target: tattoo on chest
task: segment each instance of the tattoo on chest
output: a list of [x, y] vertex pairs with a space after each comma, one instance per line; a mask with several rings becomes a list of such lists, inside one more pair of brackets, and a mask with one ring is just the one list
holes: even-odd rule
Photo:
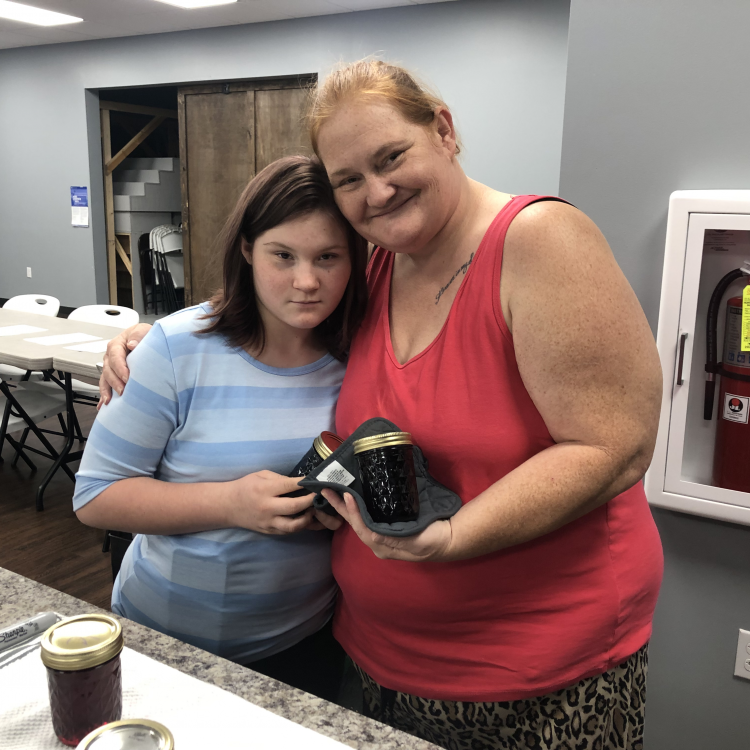
[[472, 253], [468, 261], [461, 265], [445, 286], [442, 287], [437, 294], [435, 300], [436, 306], [445, 292], [451, 285], [456, 278], [461, 274], [465, 275], [472, 262], [475, 253]]

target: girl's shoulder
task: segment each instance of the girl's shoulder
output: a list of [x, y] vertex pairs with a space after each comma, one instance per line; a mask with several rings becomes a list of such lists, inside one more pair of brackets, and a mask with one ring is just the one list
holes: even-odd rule
[[[189, 377], [190, 372], [209, 367], [226, 366], [226, 357], [236, 356], [222, 334], [199, 334], [210, 322], [204, 317], [210, 310], [204, 303], [180, 310], [156, 321], [139, 346], [129, 355], [128, 361], [131, 367], [137, 367], [141, 362], [148, 363], [151, 369], [169, 363], [175, 372], [179, 372]], [[224, 365], [219, 365], [218, 359], [223, 360]]]
[[172, 335], [186, 333], [195, 333], [208, 326], [211, 320], [205, 317], [211, 313], [211, 306], [207, 303], [202, 303], [179, 310], [156, 321], [153, 327], [159, 327], [164, 331], [165, 335]]
[[221, 334], [200, 334], [210, 323], [210, 318], [206, 317], [212, 311], [209, 303], [202, 303], [178, 311], [156, 321], [154, 325], [154, 332], [157, 336], [160, 332], [165, 339], [170, 349], [174, 347], [184, 352], [185, 348], [189, 347], [191, 351], [204, 353], [226, 347], [226, 337]]

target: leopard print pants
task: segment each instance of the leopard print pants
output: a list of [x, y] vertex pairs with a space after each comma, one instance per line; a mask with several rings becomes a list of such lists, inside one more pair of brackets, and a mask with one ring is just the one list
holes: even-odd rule
[[537, 698], [503, 702], [462, 702], [425, 699], [383, 688], [355, 664], [363, 685], [365, 715], [450, 750], [642, 750], [648, 656], [646, 645], [619, 666], [600, 675], [584, 679], [571, 687]]

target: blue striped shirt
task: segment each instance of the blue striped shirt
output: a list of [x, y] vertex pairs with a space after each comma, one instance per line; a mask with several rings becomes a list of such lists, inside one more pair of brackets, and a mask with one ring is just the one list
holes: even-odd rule
[[[77, 511], [117, 480], [145, 476], [176, 483], [229, 481], [263, 469], [287, 475], [321, 431], [333, 428], [335, 407], [345, 368], [330, 355], [304, 367], [281, 369], [264, 365], [216, 334], [198, 335], [194, 332], [208, 324], [199, 319], [209, 308], [197, 305], [158, 321], [128, 360], [131, 373], [125, 392], [101, 410], [93, 426], [77, 476], [73, 505]], [[138, 535], [129, 548], [113, 590], [112, 609], [118, 614], [235, 661], [249, 662], [284, 650], [322, 627], [331, 616], [336, 593], [330, 567], [330, 532], [310, 531], [281, 537], [234, 528], [183, 535]]]

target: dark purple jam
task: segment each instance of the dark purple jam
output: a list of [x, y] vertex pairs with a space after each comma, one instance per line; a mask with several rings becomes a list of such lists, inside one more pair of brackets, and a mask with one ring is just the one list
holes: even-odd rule
[[419, 498], [414, 465], [412, 444], [400, 444], [374, 448], [357, 454], [363, 489], [363, 498], [373, 521], [377, 523], [389, 523], [417, 520], [419, 512]]
[[53, 726], [56, 735], [63, 744], [76, 747], [88, 733], [103, 725], [120, 719], [122, 711], [121, 663], [119, 654], [107, 662], [91, 668], [75, 671], [61, 671], [47, 667], [48, 683]]

